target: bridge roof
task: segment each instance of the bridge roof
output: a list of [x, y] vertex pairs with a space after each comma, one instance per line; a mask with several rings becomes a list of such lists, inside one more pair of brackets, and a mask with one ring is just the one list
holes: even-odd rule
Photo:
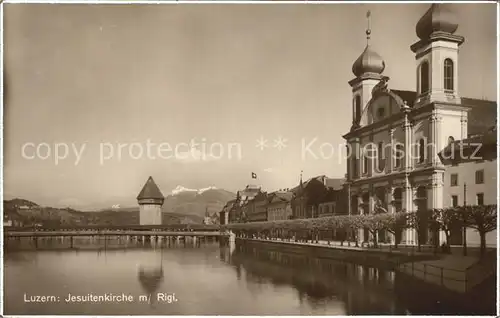
[[156, 184], [151, 176], [150, 176], [142, 189], [137, 197], [137, 200], [146, 199], [164, 199], [164, 197], [160, 190]]

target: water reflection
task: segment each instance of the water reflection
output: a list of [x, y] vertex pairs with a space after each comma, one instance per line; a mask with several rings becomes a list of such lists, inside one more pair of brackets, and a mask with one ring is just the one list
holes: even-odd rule
[[149, 255], [145, 258], [141, 258], [138, 268], [138, 279], [143, 290], [145, 294], [149, 296], [149, 304], [152, 305], [154, 304], [156, 297], [153, 297], [159, 289], [162, 283], [164, 278], [163, 263], [163, 252], [160, 250], [159, 252]]
[[[242, 249], [232, 245], [221, 249], [218, 243], [198, 245], [183, 241], [154, 240], [150, 242], [130, 241], [115, 241], [109, 238], [107, 242], [98, 241], [79, 242], [70, 250], [67, 241], [52, 241], [52, 249], [33, 249], [26, 251], [5, 253], [5, 312], [10, 315], [28, 314], [33, 315], [75, 315], [83, 312], [88, 315], [326, 315], [405, 313], [402, 306], [398, 304], [393, 289], [393, 273], [340, 263], [329, 260], [309, 258], [299, 255], [253, 249]], [[136, 301], [132, 303], [58, 303], [26, 304], [23, 300], [24, 293], [35, 295], [53, 295], [65, 297], [69, 294], [77, 295], [113, 293], [117, 294], [126, 293], [137, 297], [151, 294], [152, 303]], [[174, 292], [179, 301], [171, 304], [159, 301], [154, 294]], [[46, 246], [40, 241], [38, 247]]]
[[246, 248], [242, 246], [237, 250], [233, 252], [228, 248], [221, 250], [222, 259], [233, 266], [238, 280], [242, 279], [242, 271], [246, 272], [245, 279], [249, 283], [247, 286], [261, 285], [267, 283], [277, 286], [292, 286], [296, 289], [299, 303], [306, 302], [308, 306], [315, 308], [322, 307], [332, 307], [332, 303], [338, 303], [343, 309], [347, 315], [372, 314], [403, 314], [407, 312], [402, 306], [398, 305], [394, 293], [394, 283], [395, 273], [391, 271], [385, 271], [353, 264], [343, 263], [329, 259], [309, 258], [302, 255], [285, 253], [278, 251], [269, 251], [253, 248]]

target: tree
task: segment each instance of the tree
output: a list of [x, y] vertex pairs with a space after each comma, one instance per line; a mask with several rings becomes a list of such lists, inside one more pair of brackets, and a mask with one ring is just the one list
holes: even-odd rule
[[426, 230], [430, 215], [429, 210], [425, 209], [426, 210], [421, 210], [417, 212], [410, 212], [408, 215], [408, 220], [409, 226], [416, 230], [417, 237], [417, 245], [418, 251], [421, 251], [421, 239], [420, 239], [424, 231]]
[[406, 228], [408, 223], [408, 217], [409, 217], [408, 213], [404, 212], [399, 212], [397, 213], [389, 213], [386, 219], [385, 229], [389, 232], [394, 235], [395, 248], [397, 249], [398, 247], [399, 242], [401, 238], [401, 234], [404, 228]]
[[434, 251], [434, 253], [437, 253], [438, 248], [439, 244], [439, 232], [442, 227], [441, 228], [442, 223], [440, 221], [443, 214], [444, 209], [434, 209], [430, 210], [427, 217], [428, 217], [428, 225], [433, 237], [432, 236], [432, 240]]
[[368, 229], [368, 230], [372, 235], [374, 244], [374, 248], [378, 246], [377, 237], [378, 231], [385, 228], [387, 223], [386, 220], [387, 219], [389, 214], [385, 213], [386, 214], [374, 214], [364, 215], [363, 218], [363, 227]]
[[468, 216], [469, 221], [468, 223], [469, 227], [476, 229], [479, 233], [480, 237], [480, 248], [481, 256], [484, 256], [486, 249], [486, 233], [496, 230], [497, 226], [497, 204], [493, 205], [482, 205], [468, 206], [460, 207], [461, 211], [464, 215]]
[[444, 232], [446, 240], [446, 246], [450, 246], [451, 231], [456, 228], [460, 226], [460, 222], [459, 215], [457, 208], [451, 207], [452, 208], [439, 209], [435, 209], [433, 212], [436, 220], [439, 224], [440, 229]]

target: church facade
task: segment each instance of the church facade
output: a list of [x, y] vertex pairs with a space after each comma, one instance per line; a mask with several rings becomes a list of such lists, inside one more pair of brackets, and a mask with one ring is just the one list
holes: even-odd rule
[[[492, 102], [461, 97], [458, 78], [459, 48], [464, 42], [464, 37], [456, 34], [459, 25], [447, 4], [432, 4], [416, 25], [416, 32], [419, 40], [410, 47], [416, 61], [415, 67], [417, 80], [416, 91], [403, 91], [390, 88], [388, 77], [383, 75], [385, 61], [372, 47], [370, 42], [371, 30], [367, 29], [367, 44], [364, 51], [354, 63], [352, 69], [355, 78], [349, 81], [353, 93], [352, 112], [352, 128], [344, 136], [350, 151], [347, 161], [347, 183], [350, 214], [372, 214], [376, 206], [382, 206], [389, 213], [404, 211], [418, 211], [449, 206], [445, 193], [444, 178], [447, 168], [438, 155], [450, 143], [465, 139], [496, 124], [496, 102]], [[413, 245], [419, 241], [424, 244], [443, 239], [432, 235], [430, 231], [424, 231], [417, 237], [415, 230], [410, 229], [398, 236], [399, 243]], [[469, 119], [483, 116], [489, 120], [478, 125]], [[367, 231], [360, 231], [361, 240], [368, 240]]]

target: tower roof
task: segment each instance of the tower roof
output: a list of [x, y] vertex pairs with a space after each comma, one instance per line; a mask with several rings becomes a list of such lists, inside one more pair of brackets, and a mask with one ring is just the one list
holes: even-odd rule
[[352, 67], [352, 71], [356, 77], [360, 77], [362, 75], [366, 73], [371, 73], [380, 74], [384, 71], [385, 67], [385, 62], [382, 58], [370, 45], [370, 35], [371, 37], [370, 20], [371, 14], [369, 10], [366, 15], [368, 24], [366, 31], [367, 44], [364, 50], [358, 58], [354, 62]]
[[163, 200], [165, 198], [156, 184], [151, 176], [150, 176], [137, 197], [137, 200], [146, 199], [159, 199]]
[[423, 16], [421, 17], [416, 26], [416, 33], [418, 37], [422, 40], [426, 40], [430, 37], [432, 33], [437, 32], [442, 32], [452, 34], [457, 30], [458, 26], [458, 22], [456, 17], [453, 12], [450, 8], [448, 4], [433, 3]]
[[379, 54], [368, 44], [367, 44], [364, 50], [354, 63], [352, 67], [352, 71], [354, 75], [358, 77], [366, 73], [373, 73], [380, 74], [384, 71], [385, 67], [385, 62]]

